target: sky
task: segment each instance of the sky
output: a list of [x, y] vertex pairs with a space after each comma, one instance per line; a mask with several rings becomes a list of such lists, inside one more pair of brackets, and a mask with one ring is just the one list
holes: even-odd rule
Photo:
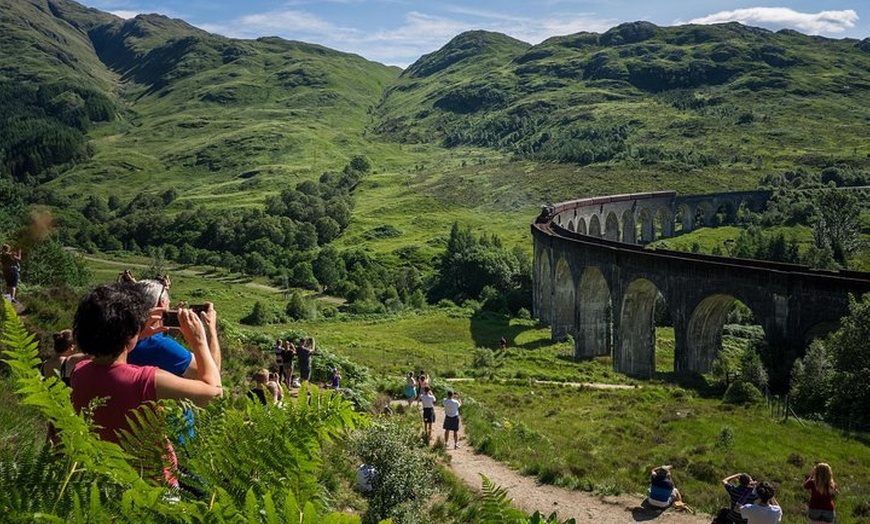
[[761, 0], [479, 0], [472, 1], [410, 0], [77, 0], [83, 4], [127, 19], [143, 13], [157, 13], [183, 20], [206, 31], [234, 38], [252, 39], [264, 36], [274, 36], [318, 44], [340, 51], [354, 53], [383, 64], [406, 67], [423, 55], [437, 50], [463, 31], [480, 29], [502, 33], [531, 44], [537, 44], [550, 37], [586, 31], [600, 33], [621, 23], [642, 20], [665, 26], [693, 23], [706, 24], [733, 21], [774, 31], [785, 28], [832, 38], [870, 38], [870, 4], [865, 0], [782, 0], [765, 3]]

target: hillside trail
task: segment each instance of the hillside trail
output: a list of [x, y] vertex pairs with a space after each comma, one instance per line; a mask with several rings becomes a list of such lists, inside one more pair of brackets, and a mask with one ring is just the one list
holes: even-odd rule
[[[482, 474], [497, 486], [505, 489], [514, 506], [529, 514], [539, 511], [545, 515], [556, 512], [560, 522], [573, 517], [578, 523], [619, 524], [646, 521], [652, 521], [673, 524], [705, 524], [711, 522], [712, 516], [668, 509], [664, 511], [649, 509], [642, 505], [645, 495], [596, 496], [588, 493], [539, 483], [535, 478], [523, 475], [486, 455], [479, 454], [469, 445], [464, 432], [464, 425], [460, 424], [458, 449], [453, 448], [452, 434], [447, 450], [450, 459], [448, 465], [450, 470], [467, 485], [478, 492], [482, 490]], [[444, 419], [443, 407], [436, 404], [436, 422], [433, 426], [433, 441], [443, 437], [442, 423]]]

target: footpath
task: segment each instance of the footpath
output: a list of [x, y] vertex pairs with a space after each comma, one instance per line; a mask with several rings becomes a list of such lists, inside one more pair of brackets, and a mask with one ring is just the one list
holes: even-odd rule
[[[539, 483], [532, 477], [522, 475], [488, 456], [476, 453], [465, 437], [463, 425], [460, 425], [460, 449], [453, 449], [452, 435], [447, 449], [450, 470], [467, 485], [478, 492], [482, 489], [482, 474], [496, 485], [506, 490], [514, 506], [530, 514], [538, 510], [546, 516], [555, 511], [560, 521], [573, 517], [579, 523], [618, 524], [646, 521], [652, 521], [670, 524], [707, 524], [712, 520], [711, 516], [670, 509], [663, 512], [642, 507], [644, 495], [597, 496], [587, 493]], [[444, 435], [441, 426], [444, 419], [443, 408], [436, 404], [436, 422], [433, 426], [433, 440]]]

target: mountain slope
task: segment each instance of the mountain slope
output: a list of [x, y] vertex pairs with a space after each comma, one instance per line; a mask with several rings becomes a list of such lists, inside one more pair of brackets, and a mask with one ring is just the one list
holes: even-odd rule
[[[391, 138], [437, 140], [446, 146], [471, 145], [497, 148], [525, 159], [581, 164], [658, 165], [670, 169], [721, 169], [791, 168], [796, 164], [818, 164], [819, 157], [866, 166], [867, 144], [863, 130], [870, 118], [870, 40], [833, 40], [787, 31], [775, 33], [734, 23], [711, 26], [658, 27], [645, 21], [621, 25], [601, 34], [585, 33], [553, 38], [535, 46], [518, 46], [481, 61], [464, 54], [464, 61], [444, 63], [433, 76], [411, 73], [432, 69], [426, 56], [410, 67], [378, 107], [377, 131]], [[451, 56], [462, 52], [460, 36], [434, 55]], [[416, 108], [412, 118], [405, 114], [410, 107]]]
[[[278, 189], [287, 184], [286, 175], [313, 177], [315, 167], [337, 167], [369, 147], [362, 133], [368, 110], [400, 71], [356, 56], [309, 44], [273, 38], [245, 41], [212, 35], [181, 21], [158, 15], [142, 15], [128, 21], [64, 0], [0, 0], [3, 57], [0, 61], [0, 116], [12, 132], [0, 139], [4, 172], [18, 179], [39, 183], [52, 179], [49, 186], [69, 195], [107, 192], [120, 184], [132, 191], [173, 187], [183, 178], [182, 192], [195, 191], [198, 198], [235, 193], [241, 184]], [[115, 123], [94, 128], [92, 123], [111, 120]]]

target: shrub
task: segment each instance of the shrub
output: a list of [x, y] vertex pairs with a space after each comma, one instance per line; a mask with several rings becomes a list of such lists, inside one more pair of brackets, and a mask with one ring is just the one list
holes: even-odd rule
[[297, 320], [313, 320], [317, 318], [318, 312], [316, 305], [313, 300], [305, 297], [298, 291], [294, 291], [291, 295], [289, 300], [285, 308], [286, 315], [292, 319]]
[[405, 524], [412, 524], [428, 522], [428, 518], [424, 511], [428, 499], [434, 492], [435, 471], [436, 467], [433, 460], [427, 455], [417, 435], [408, 428], [392, 422], [377, 423], [366, 430], [358, 432], [352, 444], [353, 452], [359, 456], [363, 463], [374, 468], [374, 474], [371, 480], [372, 490], [365, 494], [369, 505], [362, 521], [368, 523], [374, 523], [389, 518]]
[[764, 397], [762, 393], [756, 386], [749, 382], [743, 380], [739, 380], [729, 386], [724, 395], [723, 401], [730, 404], [753, 404], [761, 402]]

